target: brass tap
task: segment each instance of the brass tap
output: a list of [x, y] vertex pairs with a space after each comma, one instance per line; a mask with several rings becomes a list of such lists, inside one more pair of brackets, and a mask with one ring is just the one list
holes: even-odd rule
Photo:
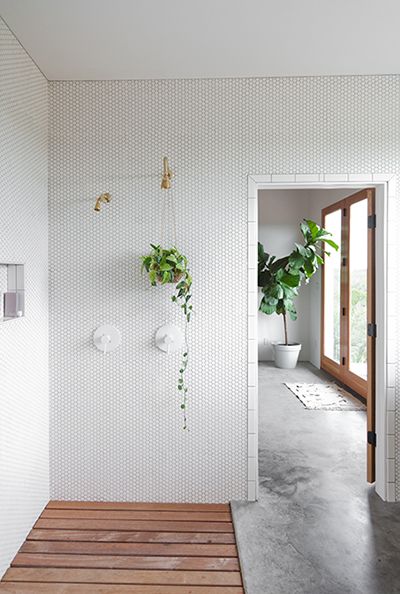
[[109, 203], [111, 199], [111, 195], [107, 192], [103, 193], [97, 198], [94, 209], [97, 213], [98, 212], [101, 210], [101, 204], [104, 203]]
[[162, 178], [161, 187], [163, 189], [170, 189], [171, 185], [172, 171], [170, 170], [167, 157], [164, 157], [163, 162], [163, 174]]

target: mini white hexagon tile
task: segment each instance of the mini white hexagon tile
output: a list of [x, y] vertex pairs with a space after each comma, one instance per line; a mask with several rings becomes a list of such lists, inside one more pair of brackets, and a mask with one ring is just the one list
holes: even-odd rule
[[[278, 173], [400, 172], [400, 76], [354, 76], [342, 77], [196, 80], [51, 82], [50, 160], [51, 436], [51, 493], [54, 498], [180, 501], [222, 501], [246, 498], [247, 349], [246, 340], [246, 174]], [[175, 199], [178, 220], [177, 245], [188, 257], [193, 275], [193, 304], [196, 312], [190, 327], [190, 360], [187, 374], [190, 388], [189, 432], [183, 431], [176, 388], [179, 355], [166, 355], [154, 347], [154, 332], [166, 321], [183, 323], [177, 307], [169, 301], [170, 288], [151, 288], [140, 272], [139, 256], [160, 239], [160, 214], [166, 195], [159, 187], [163, 155], [167, 155], [175, 175], [169, 196]], [[115, 324], [122, 332], [122, 344], [117, 351], [103, 357], [90, 342], [95, 327], [104, 322]], [[113, 200], [98, 213], [93, 212], [95, 197], [108, 190]], [[389, 214], [393, 232], [398, 213], [393, 199]]]
[[25, 281], [25, 317], [5, 322], [0, 321], [0, 578], [49, 499], [48, 362], [48, 237], [47, 195], [48, 147], [48, 96], [47, 81], [0, 18], [0, 263], [24, 263]]

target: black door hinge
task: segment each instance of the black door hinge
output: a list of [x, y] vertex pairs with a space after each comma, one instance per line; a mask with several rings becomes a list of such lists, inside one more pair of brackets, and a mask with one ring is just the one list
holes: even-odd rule
[[345, 365], [345, 357], [342, 357], [342, 365]]
[[377, 325], [374, 323], [368, 323], [367, 328], [367, 336], [376, 338], [377, 336]]
[[342, 266], [345, 267], [346, 267], [346, 257], [343, 257], [342, 260]]
[[376, 214], [373, 214], [368, 216], [368, 229], [375, 229], [376, 227]]
[[376, 446], [377, 442], [377, 438], [376, 433], [372, 431], [368, 431], [367, 434], [367, 443], [371, 445]]

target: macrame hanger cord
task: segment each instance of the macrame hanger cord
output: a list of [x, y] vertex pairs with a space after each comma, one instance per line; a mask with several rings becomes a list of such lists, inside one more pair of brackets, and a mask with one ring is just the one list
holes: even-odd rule
[[[170, 196], [163, 197], [163, 201], [161, 211], [161, 218], [160, 233], [161, 245], [165, 247], [169, 247], [176, 246], [177, 233], [176, 230], [176, 218], [175, 201], [173, 195], [168, 195]], [[165, 242], [169, 239], [173, 240], [171, 246], [166, 246]], [[168, 238], [167, 231], [167, 227], [170, 228], [170, 235]]]

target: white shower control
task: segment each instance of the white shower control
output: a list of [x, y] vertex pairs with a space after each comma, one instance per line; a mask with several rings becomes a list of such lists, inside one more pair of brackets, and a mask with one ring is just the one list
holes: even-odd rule
[[121, 343], [121, 334], [119, 330], [115, 327], [111, 325], [102, 325], [97, 328], [94, 333], [93, 337], [94, 345], [101, 351], [105, 354], [114, 351]]
[[175, 352], [181, 349], [183, 344], [184, 340], [183, 334], [180, 328], [174, 325], [170, 324], [166, 324], [158, 329], [155, 336], [155, 342], [157, 347], [163, 351], [169, 353]]

